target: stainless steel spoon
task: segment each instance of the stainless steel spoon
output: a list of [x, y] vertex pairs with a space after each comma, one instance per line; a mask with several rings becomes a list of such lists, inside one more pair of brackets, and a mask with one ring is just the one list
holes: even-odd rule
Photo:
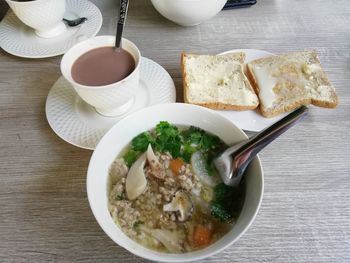
[[125, 23], [125, 21], [127, 13], [129, 1], [127, 0], [121, 0], [120, 3], [120, 10], [119, 17], [117, 25], [116, 37], [115, 42], [115, 48], [117, 49], [121, 47], [121, 43], [122, 35]]
[[87, 18], [85, 17], [81, 17], [73, 20], [70, 20], [63, 18], [63, 20], [68, 26], [73, 27], [77, 26], [85, 22], [86, 20], [87, 22]]
[[225, 184], [233, 187], [238, 185], [246, 169], [252, 160], [262, 149], [295, 124], [299, 120], [307, 114], [308, 108], [304, 106], [302, 106], [267, 128], [247, 140], [241, 142], [230, 147], [217, 157], [214, 160], [214, 164], [223, 181]]

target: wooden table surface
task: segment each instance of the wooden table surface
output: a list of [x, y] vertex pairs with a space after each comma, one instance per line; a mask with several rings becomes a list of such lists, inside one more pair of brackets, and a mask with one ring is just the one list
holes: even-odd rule
[[[244, 236], [231, 247], [204, 262], [350, 262], [350, 48], [350, 5], [347, 0], [313, 0], [305, 1], [259, 0], [257, 5], [246, 9], [223, 11], [214, 18], [196, 27], [180, 27], [160, 16], [148, 0], [137, 0], [130, 3], [125, 36], [136, 43], [144, 56], [153, 59], [164, 67], [175, 81], [178, 101], [182, 101], [182, 89], [179, 62], [180, 52], [184, 50], [199, 53], [217, 53], [236, 48], [249, 48], [260, 49], [276, 53], [314, 48], [318, 50], [325, 69], [336, 88], [340, 101], [338, 108], [331, 110], [311, 107], [309, 116], [261, 153], [265, 174], [265, 192], [261, 208], [254, 223]], [[46, 120], [44, 109], [46, 97], [52, 85], [61, 75], [59, 68], [61, 56], [43, 59], [26, 59], [12, 56], [1, 50], [0, 57], [0, 262], [146, 262], [123, 249], [108, 238], [97, 224], [89, 208], [86, 193], [86, 171], [92, 151], [77, 148], [61, 140], [50, 128]], [[95, 0], [103, 15], [104, 21], [99, 35], [114, 34], [118, 0]]]

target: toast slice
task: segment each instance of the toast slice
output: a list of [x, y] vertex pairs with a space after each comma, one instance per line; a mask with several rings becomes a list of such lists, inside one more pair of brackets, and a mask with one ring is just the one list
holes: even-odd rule
[[260, 109], [263, 116], [268, 117], [272, 117], [285, 112], [291, 111], [302, 105], [312, 104], [320, 107], [333, 108], [337, 106], [338, 100], [335, 89], [330, 82], [320, 63], [316, 50], [308, 50], [310, 51], [297, 52], [267, 57], [255, 60], [247, 63], [247, 70], [248, 76], [251, 81], [254, 88], [259, 97], [260, 103]]
[[259, 102], [258, 98], [243, 71], [243, 65], [245, 58], [245, 52], [239, 52], [222, 55], [199, 55], [182, 53], [181, 63], [182, 67], [184, 95], [184, 102], [199, 105], [213, 109], [228, 110], [249, 110], [257, 108]]

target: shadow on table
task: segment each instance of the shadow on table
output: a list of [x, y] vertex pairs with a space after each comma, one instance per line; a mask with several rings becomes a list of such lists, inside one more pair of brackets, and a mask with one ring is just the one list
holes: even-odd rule
[[0, 0], [0, 21], [1, 21], [7, 12], [9, 8], [8, 4], [4, 1], [6, 0]]

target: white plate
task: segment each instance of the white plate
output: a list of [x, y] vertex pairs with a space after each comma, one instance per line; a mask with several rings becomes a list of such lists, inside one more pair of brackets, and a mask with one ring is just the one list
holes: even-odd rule
[[[258, 132], [271, 125], [282, 118], [288, 113], [282, 114], [276, 117], [270, 118], [266, 118], [261, 115], [259, 109], [255, 110], [243, 111], [225, 111], [217, 110], [217, 112], [230, 120], [239, 127], [244, 130]], [[236, 49], [220, 53], [223, 54], [242, 51], [246, 53], [246, 63], [251, 61], [257, 59], [264, 57], [273, 55], [273, 54], [265, 51], [252, 49]]]
[[94, 108], [83, 101], [77, 94], [71, 85], [62, 77], [58, 79], [49, 92], [46, 103], [46, 113], [47, 119], [51, 127], [58, 136], [69, 143], [78, 147], [93, 150], [106, 132], [116, 123], [131, 113], [151, 105], [166, 103], [172, 103], [176, 101], [176, 95], [174, 82], [166, 70], [152, 60], [142, 57], [140, 72], [140, 91], [136, 97], [134, 104], [128, 112], [122, 115], [115, 117], [106, 117], [98, 114]]
[[56, 37], [47, 39], [39, 37], [35, 34], [34, 30], [21, 22], [11, 10], [10, 10], [0, 24], [0, 46], [7, 52], [16, 56], [31, 58], [40, 58], [56, 56], [64, 53], [76, 43], [96, 35], [100, 29], [102, 24], [102, 16], [100, 10], [91, 2], [84, 0], [66, 0], [66, 12], [64, 17], [68, 19], [74, 19], [80, 17], [86, 17], [87, 21], [79, 26], [75, 27], [67, 27], [67, 31]]

